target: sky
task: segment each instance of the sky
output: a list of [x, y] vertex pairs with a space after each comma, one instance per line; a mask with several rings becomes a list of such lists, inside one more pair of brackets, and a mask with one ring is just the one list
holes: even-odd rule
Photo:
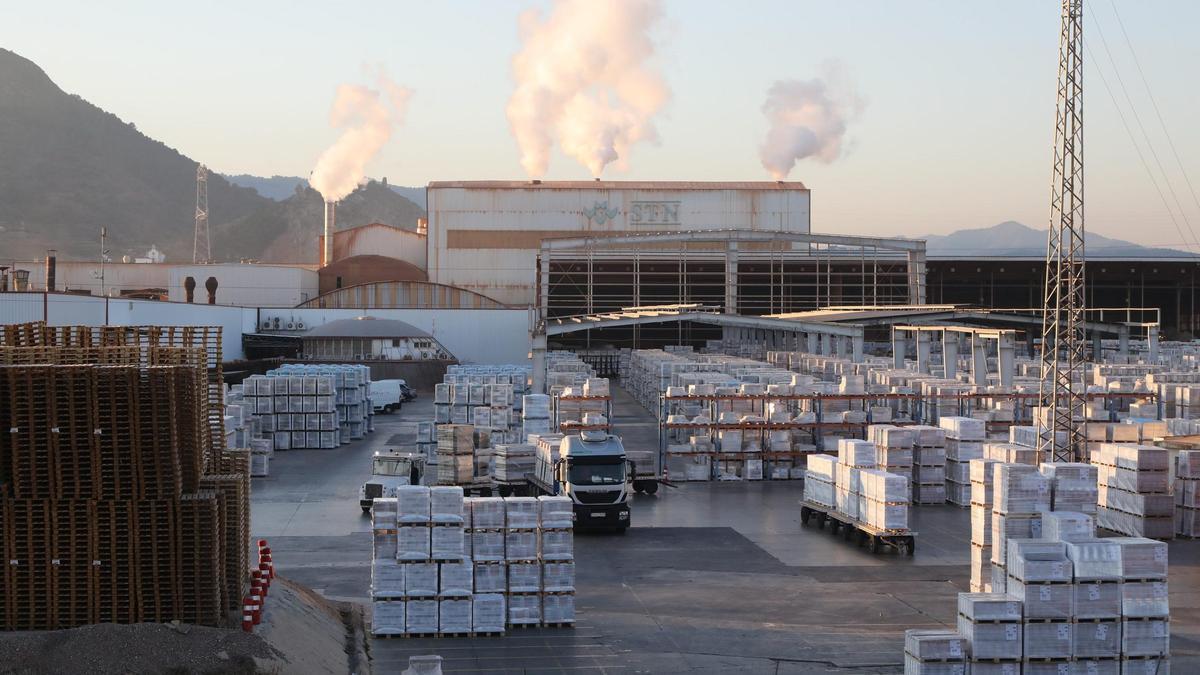
[[[814, 232], [916, 236], [1018, 221], [1041, 229], [1048, 221], [1060, 7], [1054, 0], [927, 0], [842, 2], [665, 0], [652, 63], [667, 82], [671, 97], [655, 118], [659, 142], [634, 146], [626, 170], [606, 169], [607, 179], [682, 180], [770, 180], [757, 155], [769, 125], [762, 109], [767, 91], [776, 80], [814, 78], [828, 60], [839, 63], [865, 105], [846, 130], [847, 150], [833, 163], [803, 160], [789, 174], [812, 189]], [[520, 49], [517, 20], [523, 10], [553, 6], [540, 0], [374, 1], [347, 3], [280, 1], [186, 3], [136, 0], [113, 3], [63, 1], [51, 3], [7, 3], [0, 10], [0, 44], [38, 63], [59, 86], [137, 125], [142, 132], [223, 173], [305, 175], [339, 132], [329, 126], [329, 110], [339, 83], [370, 83], [376, 67], [413, 92], [404, 124], [368, 167], [370, 175], [408, 186], [447, 180], [525, 179], [504, 109], [514, 88], [511, 57]], [[1200, 4], [1190, 0], [1116, 1], [1130, 43], [1126, 43], [1110, 0], [1088, 0], [1084, 33], [1093, 56], [1085, 65], [1085, 110], [1087, 227], [1099, 234], [1177, 248], [1197, 242], [1186, 225], [1200, 232], [1200, 210], [1186, 181], [1200, 182], [1200, 104], [1193, 87], [1200, 46], [1193, 33], [1200, 20]], [[586, 179], [591, 174], [577, 162], [555, 152], [545, 179]], [[1160, 197], [1100, 76], [1107, 80], [1169, 205]], [[1130, 53], [1131, 43], [1170, 136], [1164, 135]], [[1183, 206], [1178, 210], [1157, 163]]]

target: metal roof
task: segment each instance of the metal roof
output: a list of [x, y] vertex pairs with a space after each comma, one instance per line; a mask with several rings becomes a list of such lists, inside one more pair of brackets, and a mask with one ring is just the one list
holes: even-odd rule
[[738, 181], [724, 182], [690, 181], [541, 181], [484, 180], [480, 181], [433, 181], [428, 184], [428, 189], [449, 188], [476, 189], [531, 189], [562, 190], [599, 189], [608, 190], [799, 190], [808, 191], [807, 187], [800, 181]]
[[315, 327], [301, 336], [304, 338], [425, 338], [432, 337], [429, 333], [402, 321], [365, 316], [348, 319], [335, 320]]

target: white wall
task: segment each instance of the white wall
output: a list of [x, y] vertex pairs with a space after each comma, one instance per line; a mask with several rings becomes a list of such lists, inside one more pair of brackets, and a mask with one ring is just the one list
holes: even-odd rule
[[[170, 265], [146, 263], [116, 263], [110, 262], [103, 265], [104, 293], [119, 295], [120, 291], [167, 287]], [[102, 286], [100, 278], [102, 267], [99, 262], [60, 260], [56, 261], [56, 291], [83, 290], [95, 295], [101, 295]], [[45, 289], [45, 261], [22, 261], [14, 263], [14, 269], [28, 270], [31, 288], [40, 291]]]
[[0, 324], [22, 323], [46, 319], [50, 325], [119, 325], [222, 326], [223, 358], [229, 360], [243, 359], [242, 334], [258, 332], [256, 323], [280, 317], [283, 324], [303, 322], [308, 329], [330, 321], [369, 314], [378, 318], [404, 321], [430, 333], [460, 361], [470, 363], [517, 363], [526, 361], [531, 347], [529, 334], [530, 318], [527, 310], [519, 309], [292, 309], [237, 307], [38, 293], [0, 293]]
[[169, 273], [168, 298], [174, 302], [187, 302], [184, 282], [189, 275], [196, 280], [194, 303], [207, 303], [206, 279], [214, 276], [218, 282], [216, 301], [218, 305], [292, 307], [318, 295], [318, 274], [315, 270], [293, 266], [252, 264], [217, 264], [213, 265], [187, 265], [171, 266]]
[[264, 309], [258, 310], [261, 322], [279, 317], [282, 324], [303, 322], [307, 330], [331, 321], [366, 315], [403, 321], [428, 332], [460, 361], [470, 363], [517, 363], [526, 361], [531, 348], [530, 335], [530, 317], [526, 309], [318, 309]]

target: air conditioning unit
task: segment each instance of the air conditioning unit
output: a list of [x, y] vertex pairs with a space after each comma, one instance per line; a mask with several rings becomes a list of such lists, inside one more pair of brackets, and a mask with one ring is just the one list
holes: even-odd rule
[[294, 330], [295, 328], [295, 324], [291, 322], [288, 322], [286, 326], [288, 330]]
[[302, 322], [297, 322], [296, 324], [296, 328], [300, 330], [302, 330], [305, 328], [305, 324]]
[[262, 326], [262, 330], [271, 330], [272, 326], [272, 324], [270, 320], [268, 320], [263, 322]]

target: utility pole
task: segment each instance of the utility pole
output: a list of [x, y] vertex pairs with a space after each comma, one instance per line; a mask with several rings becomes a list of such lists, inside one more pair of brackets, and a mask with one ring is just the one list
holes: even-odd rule
[[1041, 357], [1040, 401], [1045, 413], [1037, 422], [1039, 461], [1080, 462], [1085, 456], [1085, 440], [1080, 422], [1084, 417], [1085, 404], [1083, 374], [1086, 341], [1085, 324], [1085, 291], [1083, 110], [1083, 48], [1082, 25], [1083, 0], [1063, 0], [1062, 8], [1051, 205], [1047, 251]]
[[207, 179], [208, 171], [205, 165], [200, 164], [197, 168], [196, 177], [196, 197], [195, 218], [193, 264], [207, 263], [211, 262], [211, 253], [209, 231], [209, 217]]
[[100, 230], [100, 296], [106, 297], [105, 277], [106, 269], [106, 262], [108, 255], [108, 250], [106, 244], [106, 227], [102, 226]]

